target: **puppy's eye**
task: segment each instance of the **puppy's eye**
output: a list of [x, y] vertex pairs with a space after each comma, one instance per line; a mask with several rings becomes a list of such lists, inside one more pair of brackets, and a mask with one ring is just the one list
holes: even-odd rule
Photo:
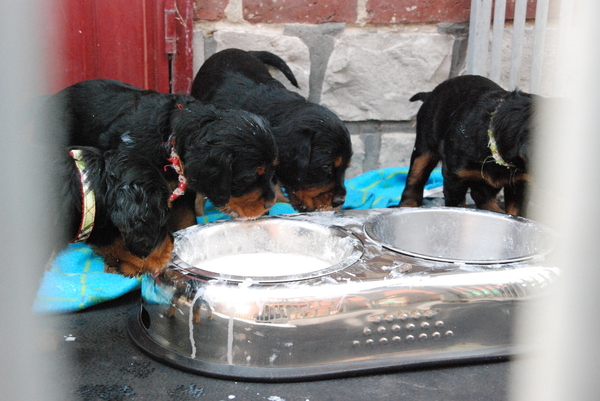
[[327, 174], [329, 174], [331, 173], [333, 169], [333, 165], [323, 165], [322, 168], [323, 172]]

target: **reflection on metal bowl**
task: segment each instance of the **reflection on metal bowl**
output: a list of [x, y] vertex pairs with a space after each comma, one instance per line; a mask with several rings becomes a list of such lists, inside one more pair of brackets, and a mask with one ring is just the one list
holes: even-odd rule
[[[251, 280], [261, 282], [275, 282], [299, 280], [322, 276], [347, 267], [356, 262], [362, 255], [362, 243], [354, 236], [338, 228], [324, 226], [308, 222], [279, 219], [275, 218], [247, 222], [239, 221], [228, 221], [215, 224], [193, 226], [178, 233], [175, 247], [173, 264], [179, 268], [205, 277], [238, 281]], [[300, 263], [299, 258], [309, 265]], [[282, 262], [276, 266], [274, 262]]]
[[[224, 222], [189, 228], [177, 234], [172, 262], [166, 273], [156, 277], [145, 277], [142, 286], [142, 306], [134, 311], [129, 322], [130, 335], [139, 346], [159, 360], [190, 371], [224, 378], [272, 381], [301, 380], [419, 366], [426, 364], [460, 362], [502, 357], [528, 350], [533, 344], [515, 343], [512, 336], [515, 312], [523, 304], [539, 300], [558, 276], [559, 270], [547, 264], [545, 230], [533, 222], [521, 219], [514, 221], [535, 227], [510, 242], [496, 235], [495, 217], [479, 211], [467, 211], [469, 219], [491, 225], [470, 240], [474, 247], [485, 242], [488, 234], [503, 240], [499, 247], [512, 248], [522, 240], [532, 245], [519, 247], [517, 252], [499, 252], [490, 259], [464, 252], [452, 253], [450, 248], [433, 251], [436, 258], [426, 258], [431, 249], [395, 249], [427, 240], [404, 211], [419, 214], [423, 209], [374, 209], [361, 211], [321, 212], [264, 218], [248, 222]], [[222, 274], [221, 268], [201, 268], [205, 262], [229, 255], [245, 258], [252, 254], [265, 253], [283, 255], [298, 254], [316, 258], [327, 266], [309, 266], [291, 273], [283, 266], [264, 271], [251, 267]], [[387, 223], [414, 228], [419, 241], [411, 242], [410, 235], [389, 235]], [[464, 209], [448, 211], [464, 216]], [[422, 224], [434, 221], [417, 216]], [[444, 260], [437, 260], [437, 254], [445, 255]], [[493, 254], [489, 247], [484, 255]]]
[[368, 221], [365, 225], [365, 230], [371, 238], [388, 248], [407, 255], [432, 260], [477, 264], [493, 264], [517, 262], [535, 258], [548, 253], [550, 249], [550, 232], [540, 225], [525, 219], [497, 213], [461, 208], [402, 208], [390, 214], [381, 215]]

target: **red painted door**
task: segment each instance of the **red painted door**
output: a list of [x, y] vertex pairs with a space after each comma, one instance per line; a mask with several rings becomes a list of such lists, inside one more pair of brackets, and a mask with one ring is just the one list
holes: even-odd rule
[[54, 49], [53, 72], [49, 88], [53, 92], [80, 81], [95, 78], [107, 78], [116, 79], [143, 88], [156, 90], [162, 92], [187, 93], [191, 90], [193, 57], [192, 51], [193, 9], [192, 0], [55, 0], [55, 24], [58, 38]]

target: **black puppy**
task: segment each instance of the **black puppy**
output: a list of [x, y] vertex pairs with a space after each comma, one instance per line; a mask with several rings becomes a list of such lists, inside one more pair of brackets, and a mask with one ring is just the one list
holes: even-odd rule
[[410, 101], [424, 101], [417, 115], [416, 140], [406, 184], [399, 206], [421, 206], [424, 186], [433, 168], [441, 161], [444, 180], [444, 196], [446, 206], [464, 206], [467, 190], [471, 189], [471, 195], [478, 208], [504, 213], [495, 198], [503, 187], [506, 213], [520, 216], [523, 212], [526, 184], [530, 179], [527, 170], [531, 150], [532, 132], [534, 128], [534, 96], [520, 91], [506, 91], [489, 79], [479, 76], [460, 76], [446, 81], [435, 88], [432, 92], [415, 94]]
[[194, 204], [196, 192], [203, 194], [224, 212], [236, 217], [255, 218], [265, 213], [275, 201], [273, 165], [276, 159], [276, 146], [267, 120], [242, 110], [225, 110], [202, 104], [191, 96], [166, 94], [145, 90], [114, 80], [97, 79], [78, 83], [65, 89], [51, 97], [52, 106], [62, 125], [70, 146], [95, 146], [102, 150], [117, 149], [130, 153], [137, 153], [147, 158], [157, 167], [165, 171], [172, 188], [178, 186], [173, 193], [172, 229], [176, 230], [195, 224]]
[[62, 228], [64, 236], [62, 246], [69, 242], [86, 242], [100, 256], [104, 259], [106, 270], [128, 276], [136, 276], [146, 273], [158, 273], [164, 269], [170, 259], [173, 243], [173, 239], [167, 228], [169, 213], [168, 198], [170, 193], [167, 182], [159, 171], [143, 157], [118, 151], [102, 152], [95, 148], [83, 147], [64, 150], [56, 163], [56, 178], [59, 213], [58, 223]]
[[324, 210], [341, 207], [345, 200], [344, 175], [352, 155], [350, 136], [342, 121], [331, 111], [322, 106], [309, 102], [300, 95], [285, 88], [283, 84], [270, 75], [267, 64], [280, 69], [292, 83], [297, 86], [295, 78], [286, 63], [276, 55], [268, 52], [248, 52], [237, 49], [227, 49], [213, 55], [206, 60], [195, 77], [191, 94], [203, 102], [230, 108], [240, 108], [267, 118], [271, 124], [279, 152], [279, 163], [275, 170], [277, 178], [286, 191], [293, 207], [301, 211]]

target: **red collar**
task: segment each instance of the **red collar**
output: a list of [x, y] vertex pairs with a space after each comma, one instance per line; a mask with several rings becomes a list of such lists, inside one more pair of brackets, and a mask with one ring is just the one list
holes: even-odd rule
[[184, 194], [187, 187], [187, 180], [184, 174], [183, 169], [183, 165], [180, 156], [176, 153], [175, 148], [175, 140], [172, 136], [166, 144], [168, 150], [170, 150], [170, 157], [166, 159], [172, 164], [167, 165], [166, 164], [164, 168], [165, 172], [168, 167], [173, 168], [177, 172], [178, 176], [178, 185], [170, 196], [169, 198], [169, 202], [172, 202], [180, 196]]

